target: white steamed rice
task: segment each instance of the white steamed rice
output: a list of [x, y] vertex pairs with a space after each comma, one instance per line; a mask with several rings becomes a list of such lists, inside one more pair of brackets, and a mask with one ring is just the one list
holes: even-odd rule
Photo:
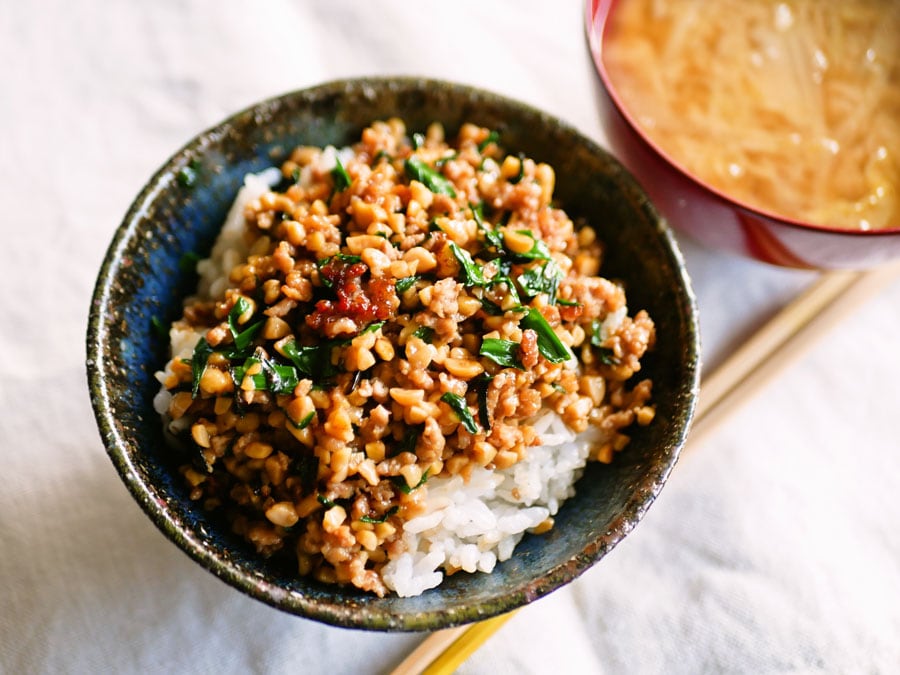
[[534, 426], [543, 444], [529, 448], [525, 458], [502, 472], [476, 467], [467, 483], [460, 475], [428, 479], [424, 513], [406, 522], [403, 536], [407, 551], [388, 562], [382, 571], [385, 585], [401, 596], [414, 596], [441, 583], [445, 566], [471, 572], [491, 572], [497, 562], [508, 559], [525, 533], [556, 514], [563, 501], [574, 494], [574, 484], [583, 471], [589, 452], [591, 430], [576, 436], [555, 412], [547, 411], [534, 421]]

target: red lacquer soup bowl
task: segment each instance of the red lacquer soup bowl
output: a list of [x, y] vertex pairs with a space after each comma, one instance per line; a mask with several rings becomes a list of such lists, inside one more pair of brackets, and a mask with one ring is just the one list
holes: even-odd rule
[[768, 263], [795, 268], [836, 269], [843, 268], [860, 269], [873, 267], [900, 257], [900, 226], [885, 229], [864, 231], [825, 227], [785, 217], [749, 206], [713, 188], [681, 167], [663, 150], [641, 131], [611, 81], [604, 59], [604, 41], [607, 36], [611, 15], [624, 0], [586, 0], [586, 29], [588, 45], [599, 77], [598, 94], [603, 127], [612, 151], [635, 176], [672, 226], [710, 248], [736, 253]]

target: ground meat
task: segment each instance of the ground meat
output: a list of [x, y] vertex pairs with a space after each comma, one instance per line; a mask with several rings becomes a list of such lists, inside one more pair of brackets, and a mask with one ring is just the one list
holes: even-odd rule
[[[467, 480], [476, 465], [499, 470], [515, 465], [539, 439], [531, 420], [543, 410], [554, 410], [576, 432], [594, 424], [599, 440], [593, 458], [606, 462], [628, 443], [627, 427], [652, 421], [651, 382], [629, 383], [655, 338], [653, 323], [645, 311], [628, 318], [624, 289], [598, 275], [602, 249], [590, 227], [578, 226], [553, 202], [553, 168], [517, 154], [505, 154], [487, 129], [464, 124], [455, 142], [446, 142], [441, 127], [431, 126], [425, 143], [413, 144], [399, 119], [370, 124], [338, 168], [333, 150], [297, 147], [281, 169], [293, 182], [284, 190], [265, 193], [246, 206], [245, 254], [226, 273], [221, 297], [190, 297], [176, 329], [202, 337], [191, 355], [175, 354], [158, 377], [172, 395], [166, 418], [192, 456], [182, 469], [192, 499], [224, 513], [235, 531], [264, 556], [280, 551], [296, 555], [297, 572], [328, 583], [345, 583], [381, 596], [388, 592], [379, 573], [387, 561], [403, 551], [403, 524], [423, 511], [431, 475], [459, 475]], [[427, 169], [410, 174], [415, 162]]]

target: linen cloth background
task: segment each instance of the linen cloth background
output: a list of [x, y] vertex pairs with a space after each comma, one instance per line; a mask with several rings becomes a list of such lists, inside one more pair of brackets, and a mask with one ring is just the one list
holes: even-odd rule
[[[165, 159], [193, 135], [259, 99], [336, 78], [367, 75], [423, 75], [477, 85], [543, 108], [602, 143], [595, 80], [584, 39], [582, 3], [577, 0], [496, 2], [212, 1], [102, 2], [42, 0], [0, 3], [0, 202], [3, 214], [0, 415], [0, 673], [381, 673], [397, 663], [423, 636], [379, 634], [333, 628], [279, 612], [244, 596], [206, 573], [160, 534], [131, 499], [102, 448], [90, 408], [84, 366], [84, 336], [93, 282], [112, 233], [142, 184]], [[690, 448], [644, 522], [602, 562], [574, 583], [521, 611], [459, 670], [464, 673], [881, 673], [897, 672], [900, 656], [900, 461], [896, 419], [900, 390], [900, 286], [896, 283], [853, 313], [703, 443]], [[781, 270], [709, 251], [681, 238], [701, 306], [705, 361], [711, 366], [814, 276], [809, 273]]]

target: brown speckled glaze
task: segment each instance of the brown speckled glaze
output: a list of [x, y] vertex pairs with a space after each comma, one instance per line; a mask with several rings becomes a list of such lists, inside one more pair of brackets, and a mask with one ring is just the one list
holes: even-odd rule
[[[674, 238], [639, 186], [613, 157], [560, 121], [521, 103], [460, 84], [413, 78], [343, 80], [270, 99], [241, 112], [195, 138], [166, 162], [139, 194], [115, 234], [96, 282], [87, 335], [87, 369], [92, 403], [107, 452], [132, 495], [163, 533], [196, 561], [230, 585], [281, 610], [334, 625], [384, 631], [433, 630], [483, 619], [518, 608], [568, 583], [596, 563], [638, 523], [663, 486], [685, 441], [697, 396], [699, 369], [699, 342], [695, 300]], [[296, 144], [348, 144], [371, 120], [401, 116], [411, 133], [438, 119], [452, 132], [467, 120], [499, 130], [505, 148], [553, 164], [557, 174], [556, 196], [569, 213], [592, 224], [608, 247], [601, 273], [625, 283], [631, 311], [647, 309], [658, 325], [657, 347], [646, 359], [642, 376], [653, 377], [657, 416], [652, 425], [635, 431], [632, 444], [610, 465], [591, 465], [556, 519], [557, 526], [548, 534], [525, 537], [512, 557], [489, 575], [456, 573], [439, 587], [414, 598], [377, 597], [295, 576], [292, 570], [261, 559], [221, 522], [191, 502], [175, 470], [179, 458], [166, 446], [152, 400], [157, 386], [152, 373], [164, 364], [167, 343], [153, 328], [154, 318], [167, 322], [180, 314], [181, 300], [195, 281], [178, 264], [186, 251], [207, 254], [244, 174], [278, 163]], [[179, 170], [195, 166], [197, 181], [189, 188], [177, 180]]]

